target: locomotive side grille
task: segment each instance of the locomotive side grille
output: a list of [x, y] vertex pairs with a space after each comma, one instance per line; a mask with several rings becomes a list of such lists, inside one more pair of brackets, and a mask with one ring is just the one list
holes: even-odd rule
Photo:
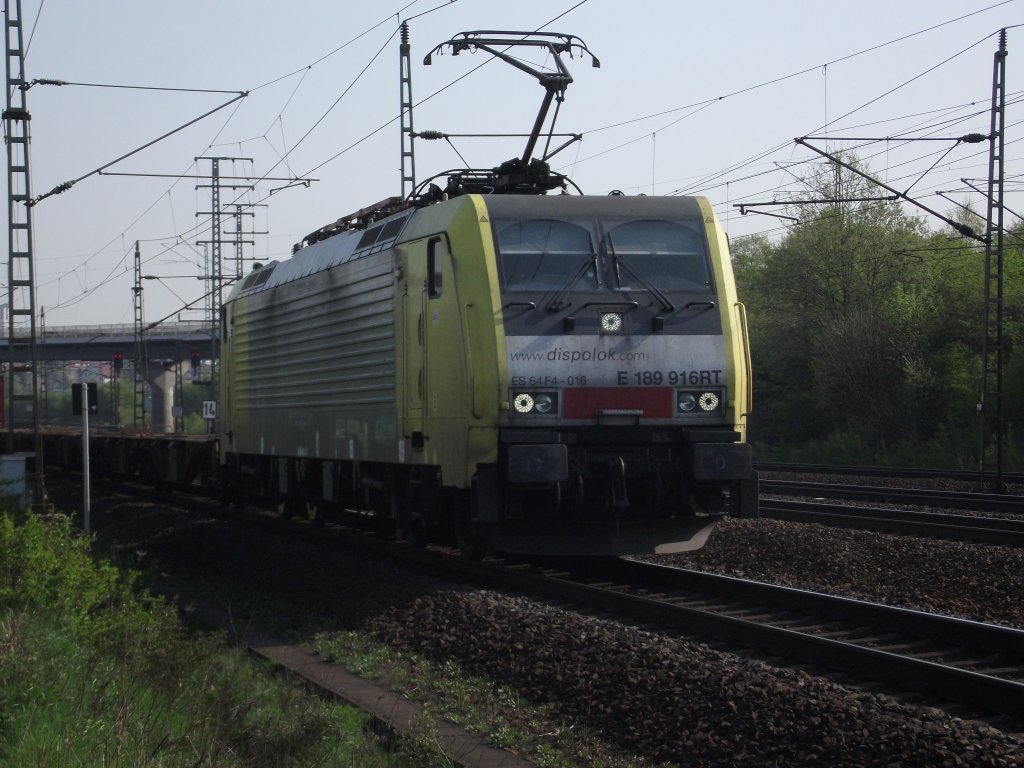
[[282, 285], [253, 299], [247, 311], [235, 314], [235, 386], [237, 407], [248, 410], [311, 407], [360, 406], [395, 403], [395, 357], [393, 280], [389, 258], [367, 259], [325, 272], [320, 280]]

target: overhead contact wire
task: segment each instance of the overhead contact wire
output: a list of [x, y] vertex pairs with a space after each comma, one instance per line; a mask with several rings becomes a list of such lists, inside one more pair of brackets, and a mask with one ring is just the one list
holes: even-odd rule
[[[303, 68], [287, 74], [249, 90], [247, 93], [263, 88], [300, 72], [305, 72], [361, 38], [387, 22], [394, 14], [390, 14], [376, 24], [332, 51]], [[63, 278], [73, 274], [78, 270], [88, 265], [90, 261], [98, 256], [112, 243], [119, 237], [123, 236], [124, 232], [117, 236], [87, 259], [81, 266], [65, 272], [63, 276], [59, 276], [43, 284], [47, 285], [51, 284], [55, 281], [60, 282]], [[125, 230], [126, 231], [136, 224], [159, 203], [163, 196], [168, 193], [178, 184], [177, 179], [165, 192], [161, 194], [159, 199], [149, 206], [132, 221]], [[151, 88], [139, 86], [104, 86], [107, 87], [126, 87], [149, 90], [171, 90], [220, 93], [240, 93], [236, 91], [218, 91], [207, 89], [189, 89], [167, 88]], [[240, 102], [235, 108], [215, 135], [213, 140], [207, 144], [207, 148], [214, 146], [216, 139], [225, 129], [237, 112]], [[189, 233], [201, 233], [208, 230], [203, 230], [200, 225], [191, 228], [179, 238], [183, 240], [185, 235]], [[95, 171], [69, 183], [69, 185], [88, 177], [103, 170], [114, 163], [110, 163]], [[160, 140], [158, 139], [142, 147], [126, 155], [114, 162], [122, 160]], [[408, 3], [401, 8], [399, 12], [403, 11], [411, 7], [422, 0], [413, 0], [413, 2]], [[87, 289], [85, 293], [80, 297], [76, 297], [75, 301], [76, 303], [94, 290], [94, 289]], [[189, 123], [164, 136], [163, 138], [183, 129], [193, 123]], [[76, 85], [94, 86], [99, 87], [99, 84], [83, 84]], [[232, 102], [230, 102], [217, 108], [220, 109]], [[119, 265], [123, 264], [123, 258], [115, 268]], [[95, 288], [101, 287], [106, 283], [102, 283]], [[54, 85], [61, 81], [54, 81]], [[457, 0], [449, 0], [452, 2], [457, 2]], [[40, 5], [40, 12], [41, 14], [42, 5]], [[232, 100], [237, 102], [237, 98]], [[189, 167], [195, 164], [191, 163]], [[50, 194], [56, 193], [52, 191]], [[70, 186], [64, 188], [70, 188]], [[213, 113], [211, 112], [206, 115]]]

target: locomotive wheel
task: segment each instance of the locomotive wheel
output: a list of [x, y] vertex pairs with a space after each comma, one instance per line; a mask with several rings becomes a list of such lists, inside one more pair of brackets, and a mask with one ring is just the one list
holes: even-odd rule
[[309, 502], [305, 504], [306, 518], [315, 525], [322, 526], [325, 521], [325, 515], [323, 503]]
[[408, 539], [413, 546], [418, 549], [425, 548], [428, 542], [427, 530], [423, 520], [419, 517], [414, 517], [409, 523], [407, 534]]
[[482, 560], [486, 552], [486, 548], [482, 541], [473, 533], [468, 524], [468, 521], [460, 517], [460, 521], [456, 525], [456, 539], [460, 550], [464, 556], [468, 559], [477, 561]]
[[284, 519], [291, 519], [295, 517], [304, 517], [306, 514], [306, 504], [304, 500], [288, 496], [278, 503], [277, 508], [280, 516]]
[[469, 494], [464, 492], [456, 492], [450, 499], [454, 532], [457, 545], [464, 556], [472, 560], [482, 560], [487, 551], [484, 544], [472, 529], [471, 520], [471, 514], [472, 508]]

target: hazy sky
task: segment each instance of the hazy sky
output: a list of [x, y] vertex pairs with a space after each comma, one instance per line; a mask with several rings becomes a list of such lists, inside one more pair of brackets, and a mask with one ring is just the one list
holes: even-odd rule
[[[945, 213], [955, 209], [937, 190], [966, 203], [964, 176], [984, 188], [988, 145], [903, 141], [898, 138], [988, 133], [993, 61], [999, 28], [1008, 27], [1006, 142], [1007, 206], [1024, 214], [1020, 100], [1024, 90], [1024, 27], [1022, 0], [856, 0], [700, 3], [683, 0], [573, 0], [365, 2], [293, 0], [176, 0], [172, 2], [23, 0], [28, 79], [51, 78], [84, 85], [34, 86], [30, 91], [33, 195], [42, 195], [64, 181], [79, 178], [234, 98], [234, 94], [99, 87], [107, 86], [248, 91], [248, 96], [106, 170], [164, 177], [93, 175], [34, 206], [37, 296], [48, 326], [131, 323], [134, 243], [140, 239], [145, 273], [166, 279], [144, 283], [146, 321], [169, 315], [203, 294], [201, 240], [209, 238], [210, 193], [200, 178], [212, 167], [201, 155], [250, 159], [221, 162], [221, 175], [314, 178], [307, 186], [266, 179], [251, 189], [223, 190], [221, 203], [258, 203], [245, 226], [260, 232], [245, 261], [288, 258], [292, 244], [321, 225], [400, 191], [398, 20], [410, 19], [415, 129], [460, 133], [529, 132], [544, 92], [533, 78], [481, 53], [435, 56], [431, 67], [421, 65], [426, 52], [464, 30], [544, 30], [578, 35], [602, 63], [597, 70], [586, 57], [566, 61], [575, 79], [567, 92], [556, 129], [584, 136], [551, 161], [588, 193], [701, 194], [710, 198], [734, 240], [754, 233], [781, 236], [785, 221], [756, 214], [740, 216], [734, 204], [794, 197], [818, 156], [792, 139], [828, 133], [830, 147], [856, 148], [877, 175]], [[447, 142], [416, 142], [417, 179], [464, 165], [490, 167], [521, 153], [524, 141], [456, 138]], [[844, 137], [887, 138], [881, 142], [840, 141]], [[525, 56], [540, 66], [544, 56]]]

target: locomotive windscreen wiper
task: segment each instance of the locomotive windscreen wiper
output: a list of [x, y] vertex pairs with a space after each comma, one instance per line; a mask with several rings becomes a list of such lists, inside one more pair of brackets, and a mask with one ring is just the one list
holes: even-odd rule
[[557, 311], [567, 304], [565, 298], [592, 266], [596, 269], [596, 253], [591, 252], [588, 260], [582, 262], [570, 279], [558, 292], [547, 305], [548, 311]]
[[[668, 297], [639, 272], [628, 264], [623, 257], [617, 254], [612, 238], [608, 236], [608, 249], [612, 257], [616, 272], [617, 278], [620, 269], [624, 271], [638, 283], [661, 303], [665, 311], [670, 312], [674, 312], [676, 308], [674, 304], [668, 299]], [[621, 288], [621, 278], [619, 281]]]

